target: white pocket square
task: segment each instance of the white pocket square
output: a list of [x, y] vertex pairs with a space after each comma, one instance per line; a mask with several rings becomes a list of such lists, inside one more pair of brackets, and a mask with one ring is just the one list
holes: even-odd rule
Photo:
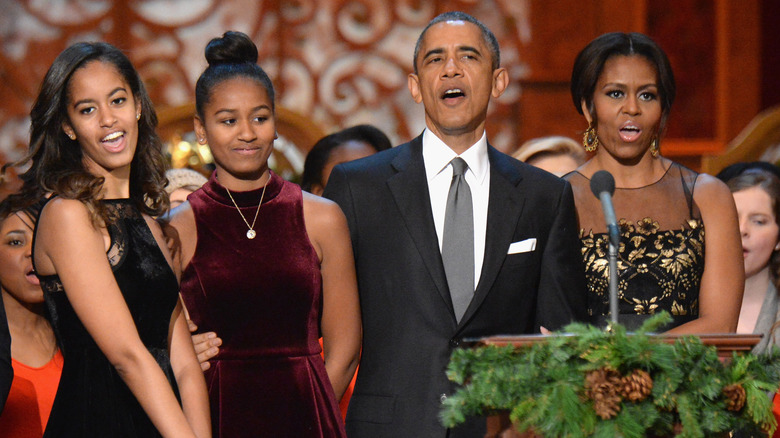
[[537, 238], [530, 238], [528, 239], [516, 242], [510, 244], [507, 254], [514, 254], [528, 252], [535, 250], [536, 246]]

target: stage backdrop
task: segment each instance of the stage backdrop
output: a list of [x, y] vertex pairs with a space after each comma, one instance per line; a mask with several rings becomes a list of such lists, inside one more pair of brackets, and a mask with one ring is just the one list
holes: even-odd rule
[[465, 10], [486, 23], [499, 36], [503, 64], [509, 71], [512, 85], [491, 108], [488, 129], [491, 142], [500, 149], [511, 153], [522, 141], [542, 135], [565, 135], [578, 138], [586, 126], [569, 98], [568, 81], [575, 54], [596, 35], [609, 31], [642, 31], [652, 36], [668, 51], [677, 76], [679, 91], [663, 152], [697, 168], [699, 154], [716, 153], [761, 109], [761, 0], [317, 0], [70, 0], [0, 0], [0, 163], [17, 159], [27, 146], [29, 124], [28, 113], [45, 71], [59, 52], [74, 41], [105, 40], [125, 50], [140, 71], [158, 110], [192, 102], [194, 83], [205, 64], [202, 51], [209, 40], [231, 29], [248, 33], [260, 47], [260, 62], [275, 82], [279, 104], [302, 115], [328, 131], [360, 123], [372, 123], [387, 132], [396, 144], [419, 134], [424, 126], [421, 106], [414, 104], [407, 90], [407, 75], [411, 71], [413, 46], [422, 28], [434, 15], [447, 10]]

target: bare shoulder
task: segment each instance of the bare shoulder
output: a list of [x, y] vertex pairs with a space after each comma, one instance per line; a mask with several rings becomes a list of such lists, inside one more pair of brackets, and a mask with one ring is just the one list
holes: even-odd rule
[[304, 219], [307, 224], [307, 227], [311, 226], [322, 227], [330, 227], [347, 223], [345, 217], [338, 204], [328, 199], [317, 196], [304, 191], [303, 194], [303, 201]]
[[733, 204], [733, 198], [727, 185], [720, 180], [708, 174], [699, 174], [695, 185], [694, 194], [694, 200], [699, 207], [703, 211], [710, 209], [720, 209], [725, 205], [729, 205]]
[[91, 215], [87, 206], [79, 200], [56, 197], [46, 203], [40, 215], [39, 222], [41, 231], [45, 231], [53, 228], [47, 225], [53, 225], [60, 229], [67, 229], [72, 230], [72, 226], [78, 229], [88, 228], [95, 229], [91, 219]]
[[36, 271], [42, 275], [50, 275], [56, 272], [53, 260], [56, 258], [62, 260], [73, 259], [69, 252], [70, 248], [97, 247], [102, 246], [103, 237], [100, 230], [94, 225], [90, 211], [86, 205], [78, 200], [56, 197], [45, 204], [36, 227], [36, 233], [34, 262]]

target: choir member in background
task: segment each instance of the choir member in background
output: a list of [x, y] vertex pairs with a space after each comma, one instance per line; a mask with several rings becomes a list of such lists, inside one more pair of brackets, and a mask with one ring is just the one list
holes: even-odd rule
[[338, 164], [365, 157], [391, 148], [390, 140], [382, 131], [371, 125], [356, 125], [326, 136], [317, 141], [317, 142], [308, 153], [305, 162], [301, 185], [303, 189], [321, 197], [326, 186], [332, 169]]
[[736, 333], [755, 333], [763, 335], [762, 339], [753, 349], [753, 353], [760, 354], [770, 352], [773, 346], [780, 346], [780, 337], [777, 332], [780, 327], [780, 310], [777, 285], [780, 274], [780, 179], [772, 173], [759, 169], [749, 169], [726, 181], [733, 195], [738, 213], [744, 259], [745, 277], [745, 289]]
[[513, 155], [514, 158], [540, 168], [556, 175], [560, 177], [574, 170], [585, 162], [585, 153], [582, 147], [575, 141], [567, 137], [559, 136], [550, 136], [532, 139], [524, 143]]
[[13, 195], [0, 203], [0, 298], [0, 304], [5, 306], [11, 335], [13, 339], [11, 354], [14, 371], [14, 381], [5, 408], [0, 415], [0, 438], [41, 438], [47, 423], [59, 382], [63, 364], [63, 356], [57, 345], [54, 333], [46, 314], [43, 294], [38, 279], [33, 272], [31, 254], [34, 225], [41, 204], [32, 204]]

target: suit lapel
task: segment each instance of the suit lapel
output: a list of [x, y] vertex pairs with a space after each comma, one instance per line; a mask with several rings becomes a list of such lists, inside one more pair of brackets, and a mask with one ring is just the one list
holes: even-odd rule
[[488, 145], [488, 155], [490, 163], [490, 181], [484, 261], [475, 294], [460, 323], [459, 328], [463, 327], [474, 314], [486, 297], [497, 277], [505, 258], [524, 205], [525, 195], [518, 192], [517, 187], [522, 178], [521, 173], [510, 163], [509, 158]]
[[452, 312], [452, 303], [447, 283], [431, 209], [430, 199], [422, 154], [422, 135], [409, 142], [409, 146], [399, 153], [392, 163], [397, 173], [388, 179], [387, 184], [391, 192], [408, 231], [418, 250], [429, 274], [439, 293]]

